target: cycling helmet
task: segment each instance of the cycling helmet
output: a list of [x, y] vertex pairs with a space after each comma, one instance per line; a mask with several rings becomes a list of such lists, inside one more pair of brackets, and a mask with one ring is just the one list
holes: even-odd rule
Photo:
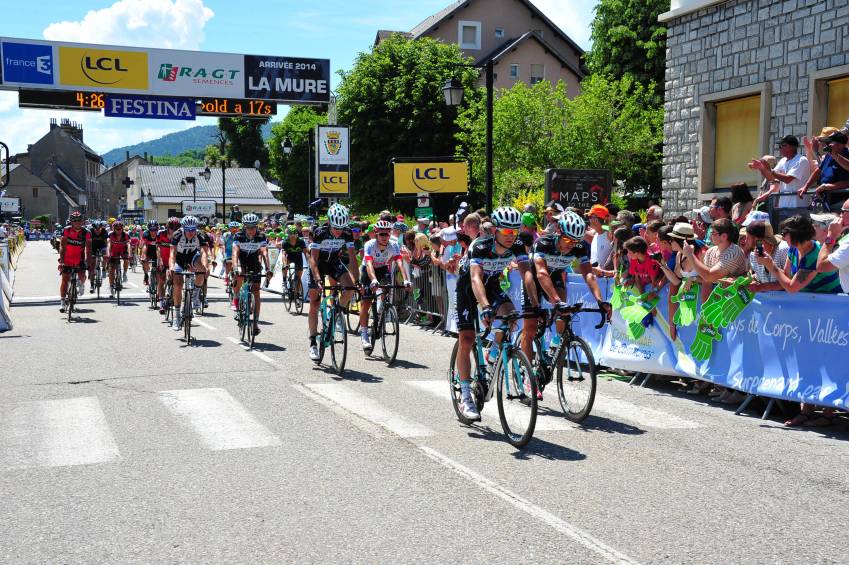
[[288, 235], [297, 234], [298, 234], [298, 230], [296, 226], [292, 225], [291, 225], [287, 227], [286, 231]]
[[231, 221], [228, 225], [228, 229], [240, 229], [241, 226], [239, 222], [235, 221]]
[[566, 211], [561, 216], [558, 223], [562, 235], [577, 241], [579, 241], [583, 239], [586, 233], [586, 224], [583, 218], [573, 211]]
[[403, 233], [409, 230], [409, 228], [404, 222], [400, 221], [396, 221], [392, 226], [392, 230], [393, 229], [397, 230]]
[[75, 211], [71, 213], [69, 217], [69, 221], [73, 222], [74, 221], [83, 221], [83, 216], [80, 212], [76, 211]]
[[195, 216], [189, 215], [183, 218], [181, 222], [182, 228], [190, 230], [197, 230], [199, 225], [198, 219]]
[[148, 228], [149, 230], [158, 229], [159, 226], [157, 221], [155, 220], [151, 220], [148, 224]]
[[179, 218], [173, 216], [168, 219], [167, 223], [167, 227], [171, 229], [179, 229], [181, 223]]
[[259, 222], [258, 215], [251, 213], [243, 215], [242, 222], [246, 227], [256, 227]]
[[118, 227], [123, 228], [124, 226], [123, 222], [119, 220], [113, 222], [112, 227], [113, 229], [118, 228]]
[[512, 207], [499, 207], [492, 213], [492, 222], [494, 226], [498, 228], [515, 229], [519, 229], [522, 225], [520, 212]]
[[349, 210], [344, 206], [338, 203], [331, 206], [328, 211], [328, 218], [331, 228], [342, 229], [346, 228], [349, 220]]
[[378, 231], [388, 231], [392, 229], [392, 223], [391, 225], [389, 221], [381, 220], [374, 224], [374, 229]]

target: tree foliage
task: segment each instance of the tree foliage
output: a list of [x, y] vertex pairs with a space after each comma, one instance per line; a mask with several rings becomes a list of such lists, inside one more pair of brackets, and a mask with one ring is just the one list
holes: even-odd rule
[[[511, 204], [524, 192], [539, 190], [544, 186], [544, 170], [551, 168], [590, 168], [611, 169], [614, 179], [624, 181], [626, 193], [642, 188], [656, 194], [660, 192], [660, 156], [658, 149], [662, 141], [663, 110], [653, 108], [644, 101], [649, 94], [642, 85], [629, 78], [615, 80], [600, 76], [590, 76], [582, 82], [582, 94], [569, 100], [563, 81], [555, 85], [545, 80], [531, 87], [519, 81], [512, 89], [499, 91], [494, 108], [494, 162], [495, 204]], [[464, 151], [472, 155], [473, 175], [478, 186], [484, 183], [485, 145], [485, 117], [482, 103], [478, 102], [467, 109], [459, 118], [460, 132], [457, 137]]]
[[597, 6], [591, 34], [593, 46], [586, 59], [592, 73], [615, 77], [629, 77], [647, 87], [653, 83], [651, 90], [656, 105], [662, 104], [665, 71], [666, 27], [658, 21], [658, 16], [670, 9], [670, 0], [600, 0]]
[[[273, 177], [277, 179], [283, 192], [284, 202], [293, 206], [296, 212], [307, 212], [307, 206], [312, 197], [311, 188], [313, 184], [309, 172], [313, 166], [310, 161], [309, 142], [309, 133], [317, 125], [326, 123], [327, 114], [319, 113], [311, 106], [294, 106], [281, 122], [273, 124], [271, 137], [269, 141], [270, 170]], [[282, 149], [282, 144], [287, 138], [292, 144], [292, 152], [287, 156]]]
[[396, 35], [380, 43], [371, 52], [359, 54], [351, 71], [340, 73], [342, 80], [338, 90], [338, 122], [351, 127], [352, 199], [361, 210], [378, 210], [387, 206], [392, 197], [391, 159], [398, 157], [433, 157], [454, 155], [457, 109], [446, 106], [442, 89], [445, 82], [453, 77], [459, 79], [467, 91], [464, 104], [473, 103], [481, 94], [474, 86], [479, 77], [476, 70], [456, 66], [469, 63], [462, 55], [457, 45], [450, 45], [427, 38], [412, 41]]
[[266, 171], [269, 163], [267, 148], [263, 140], [262, 129], [269, 119], [227, 118], [219, 118], [219, 127], [226, 139], [227, 144], [226, 153], [228, 159], [234, 160], [242, 167], [252, 167], [255, 161], [260, 161], [260, 170]]
[[152, 157], [151, 158], [156, 165], [188, 167], [203, 167], [205, 162], [205, 155], [203, 150], [186, 150], [177, 155], [163, 155]]

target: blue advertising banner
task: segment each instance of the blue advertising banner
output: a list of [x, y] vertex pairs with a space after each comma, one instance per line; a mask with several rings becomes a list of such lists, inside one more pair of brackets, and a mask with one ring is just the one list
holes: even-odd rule
[[186, 98], [174, 98], [133, 95], [107, 94], [104, 109], [104, 115], [111, 117], [181, 120], [196, 120], [197, 103], [194, 99]]
[[[575, 331], [590, 343], [598, 362], [612, 368], [696, 378], [745, 392], [790, 401], [802, 401], [844, 409], [849, 408], [849, 368], [846, 361], [849, 357], [849, 297], [844, 295], [792, 294], [781, 292], [759, 293], [727, 327], [718, 331], [707, 359], [693, 358], [693, 347], [697, 333], [696, 323], [679, 329], [672, 340], [669, 324], [668, 294], [664, 292], [657, 307], [656, 314], [643, 335], [635, 340], [629, 337], [626, 323], [617, 312], [612, 322], [602, 330], [593, 329], [598, 320], [584, 313], [576, 323]], [[570, 302], [594, 303], [581, 276], [570, 275], [568, 289]], [[612, 293], [612, 280], [599, 281], [607, 297]]]
[[8, 84], [31, 84], [50, 85], [54, 84], [54, 62], [53, 49], [50, 45], [22, 43], [2, 41], [2, 57], [3, 81]]

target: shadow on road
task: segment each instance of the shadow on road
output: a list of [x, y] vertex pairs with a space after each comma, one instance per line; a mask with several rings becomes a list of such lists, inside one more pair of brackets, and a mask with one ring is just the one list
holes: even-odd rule
[[100, 323], [100, 321], [91, 318], [74, 316], [72, 319], [71, 323], [76, 323], [91, 324]]
[[431, 367], [414, 362], [406, 360], [400, 359], [396, 359], [392, 366], [393, 368], [412, 369], [430, 369]]
[[[566, 461], [578, 461], [586, 459], [586, 455], [567, 447], [552, 443], [535, 436], [524, 449], [517, 449], [511, 455], [518, 460], [529, 460], [533, 458], [541, 458], [549, 460]], [[478, 425], [472, 426], [475, 431], [469, 432], [468, 436], [473, 439], [479, 439], [503, 443], [509, 447], [504, 435], [502, 432]]]
[[[193, 338], [192, 341], [191, 347], [199, 347], [206, 348], [215, 347], [219, 347], [223, 344], [220, 342], [212, 340], [204, 340]], [[186, 347], [186, 343], [182, 343], [182, 347]]]
[[341, 376], [337, 375], [330, 367], [321, 366], [319, 367], [315, 367], [314, 370], [319, 370], [330, 375], [335, 381], [352, 381], [370, 384], [382, 383], [384, 378], [361, 372], [346, 369]]
[[253, 350], [260, 352], [267, 352], [274, 351], [279, 352], [286, 351], [286, 348], [272, 343], [255, 343]]
[[[575, 425], [578, 430], [589, 431], [599, 431], [613, 434], [636, 435], [640, 435], [647, 432], [643, 429], [621, 422], [611, 420], [602, 416], [591, 414], [584, 422]], [[539, 406], [538, 411], [538, 416], [549, 416], [565, 418], [564, 414], [562, 411], [543, 406]]]

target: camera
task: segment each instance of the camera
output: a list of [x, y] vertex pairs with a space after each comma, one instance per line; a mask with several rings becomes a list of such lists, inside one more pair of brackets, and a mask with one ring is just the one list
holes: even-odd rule
[[650, 258], [656, 261], [662, 261], [663, 257], [661, 253], [652, 253], [650, 256]]
[[825, 144], [822, 148], [825, 153], [830, 153], [832, 150], [832, 145], [829, 144]]
[[757, 254], [759, 256], [764, 258], [765, 254], [762, 241], [757, 241], [755, 245]]

